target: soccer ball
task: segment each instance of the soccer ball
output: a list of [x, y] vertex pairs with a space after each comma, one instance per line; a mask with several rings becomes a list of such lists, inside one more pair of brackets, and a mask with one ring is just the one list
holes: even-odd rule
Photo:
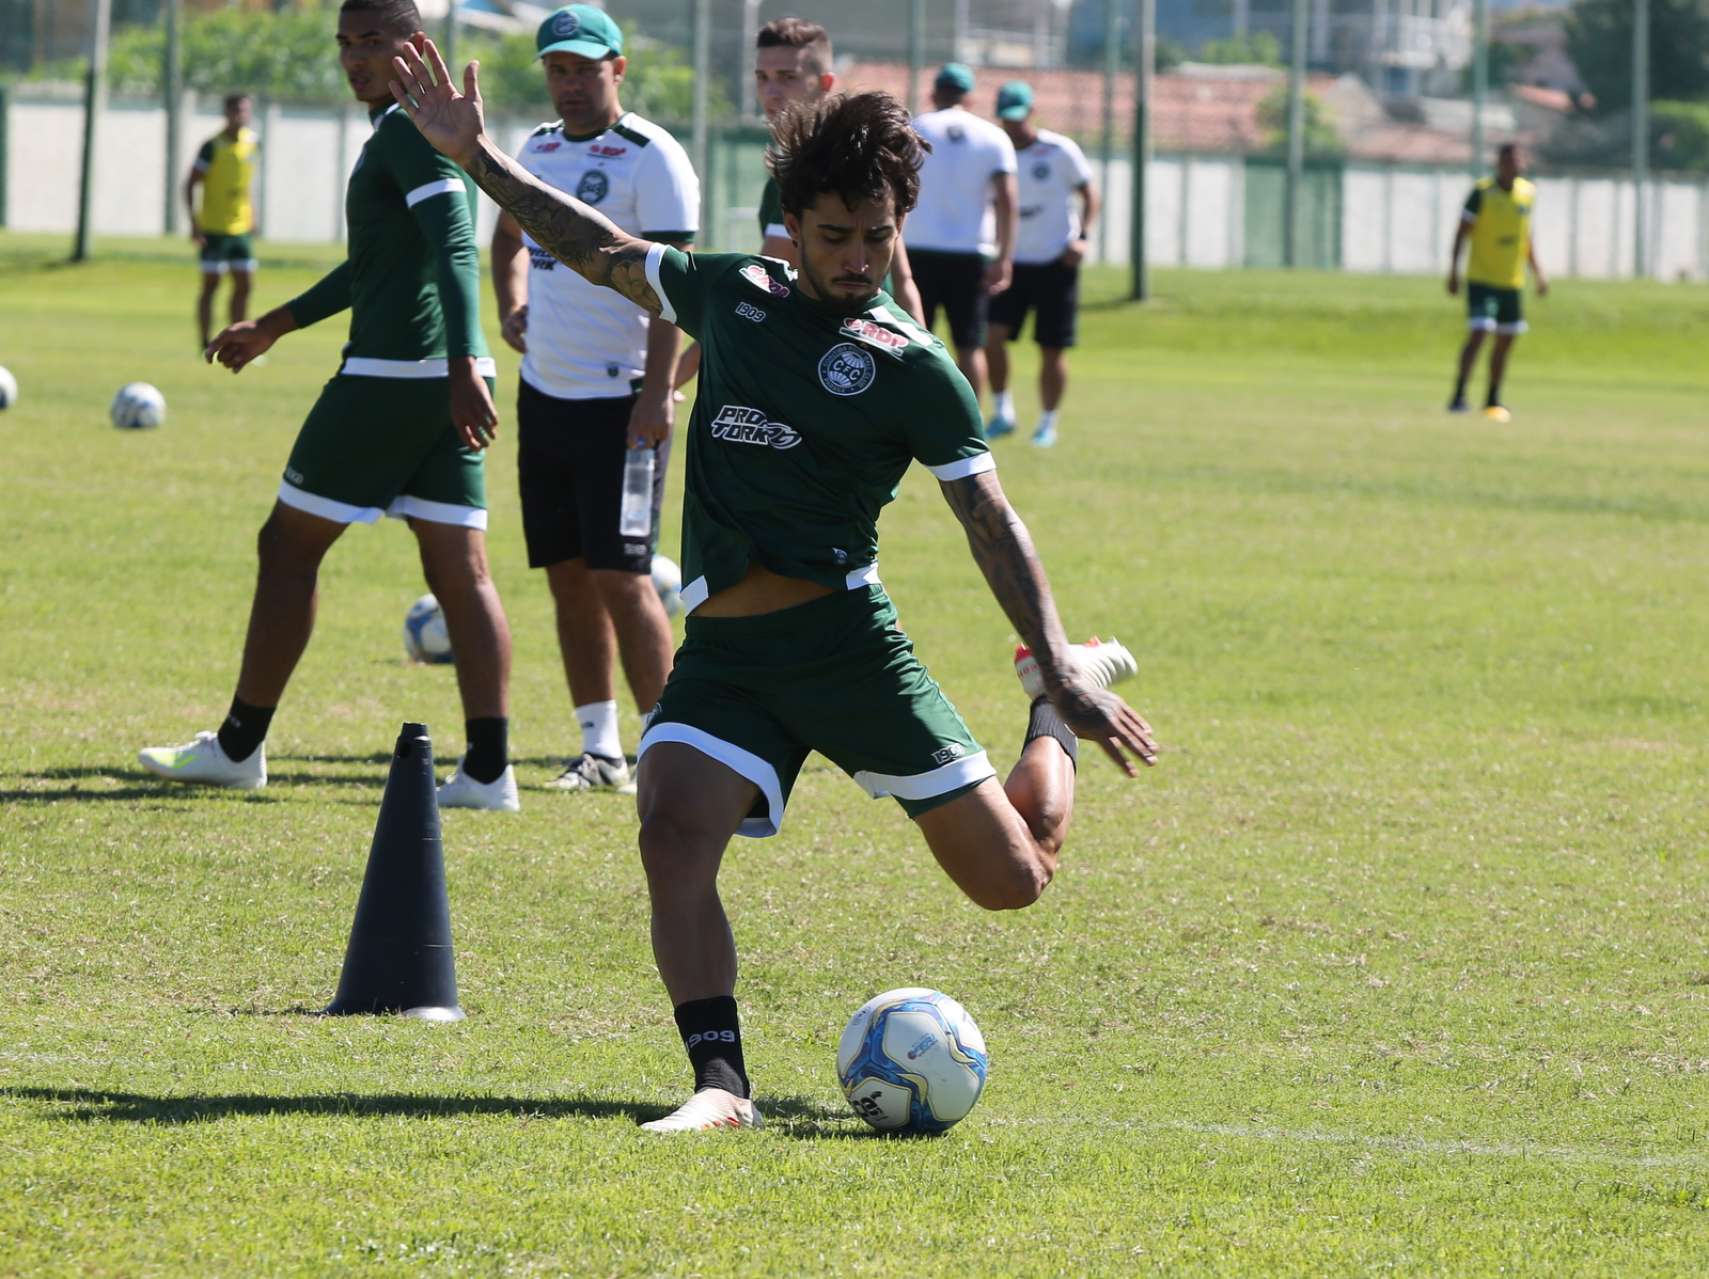
[[681, 608], [681, 571], [677, 564], [666, 556], [654, 555], [651, 566], [651, 579], [667, 615], [675, 615]]
[[941, 1133], [969, 1114], [981, 1093], [988, 1073], [988, 1055], [980, 1029], [956, 1000], [927, 988], [901, 988], [876, 996], [854, 1014], [841, 1036], [837, 1061], [840, 1083], [855, 1112], [875, 1129], [892, 1132]]
[[166, 405], [164, 397], [159, 390], [150, 384], [142, 382], [132, 382], [123, 386], [115, 396], [110, 409], [110, 419], [116, 428], [132, 430], [158, 427], [165, 421]]
[[8, 369], [0, 366], [0, 410], [8, 409], [16, 403], [18, 396], [18, 386], [15, 378]]
[[425, 594], [412, 604], [404, 621], [403, 636], [406, 653], [413, 660], [426, 663], [445, 664], [453, 662], [454, 656], [443, 612], [434, 594]]

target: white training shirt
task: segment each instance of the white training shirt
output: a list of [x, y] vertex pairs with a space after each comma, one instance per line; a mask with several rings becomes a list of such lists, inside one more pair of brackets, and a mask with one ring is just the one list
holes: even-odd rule
[[1018, 224], [1014, 262], [1033, 264], [1056, 261], [1070, 242], [1081, 236], [1079, 189], [1090, 183], [1092, 175], [1081, 148], [1067, 136], [1038, 129], [1036, 141], [1016, 153], [1018, 165]]
[[992, 180], [996, 175], [1016, 173], [1016, 155], [1009, 137], [999, 126], [956, 106], [915, 116], [912, 127], [932, 145], [920, 173], [920, 194], [916, 208], [907, 215], [903, 239], [908, 249], [993, 254], [997, 251], [992, 193]]
[[[598, 209], [620, 229], [647, 238], [671, 241], [692, 239], [698, 231], [699, 185], [686, 151], [663, 127], [627, 112], [614, 125], [592, 138], [567, 138], [560, 123], [541, 126], [520, 148], [516, 159], [530, 174]], [[527, 346], [520, 374], [535, 389], [564, 400], [627, 397], [644, 372], [648, 314], [613, 289], [593, 285], [543, 250], [525, 231], [523, 241], [529, 254]]]

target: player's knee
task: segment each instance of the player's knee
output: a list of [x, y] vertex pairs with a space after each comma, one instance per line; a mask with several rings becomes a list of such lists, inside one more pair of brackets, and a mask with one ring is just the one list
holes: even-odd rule
[[653, 895], [696, 886], [704, 879], [715, 876], [721, 844], [697, 825], [662, 805], [650, 806], [643, 812], [638, 837], [640, 856]]
[[1037, 902], [1042, 896], [1051, 879], [1051, 873], [1047, 865], [1037, 857], [1011, 857], [1006, 860], [1002, 869], [981, 883], [976, 891], [968, 893], [974, 902], [984, 909], [994, 911], [1023, 909]]
[[265, 521], [257, 535], [257, 557], [262, 575], [267, 576], [308, 573], [313, 574], [318, 567], [319, 555], [311, 552], [286, 528], [275, 513]]

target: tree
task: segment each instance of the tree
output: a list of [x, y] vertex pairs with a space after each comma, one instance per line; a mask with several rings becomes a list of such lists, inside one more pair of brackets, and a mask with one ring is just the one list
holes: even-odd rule
[[[1330, 157], [1342, 155], [1344, 146], [1320, 99], [1315, 94], [1305, 93], [1303, 100], [1305, 131], [1305, 155], [1313, 157]], [[1286, 87], [1279, 87], [1261, 99], [1256, 111], [1258, 124], [1264, 131], [1266, 152], [1285, 153], [1287, 148], [1288, 96]]]
[[[1632, 102], [1632, 46], [1634, 19], [1632, 0], [1576, 0], [1566, 19], [1568, 51], [1596, 101], [1598, 113], [1628, 110]], [[1650, 92], [1657, 100], [1701, 101], [1709, 97], [1709, 0], [1650, 0]]]

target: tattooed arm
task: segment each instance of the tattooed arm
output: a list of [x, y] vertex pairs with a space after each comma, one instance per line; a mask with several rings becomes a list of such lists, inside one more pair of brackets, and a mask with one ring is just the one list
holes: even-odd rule
[[547, 251], [594, 284], [612, 288], [653, 314], [661, 311], [661, 301], [647, 280], [645, 266], [651, 243], [620, 230], [595, 209], [535, 179], [493, 144], [486, 132], [475, 62], [464, 70], [464, 93], [452, 90], [448, 69], [433, 42], [425, 39], [422, 57], [412, 45], [393, 61], [392, 93], [429, 143], [470, 173], [476, 183]]
[[1134, 770], [1123, 754], [1124, 749], [1147, 764], [1155, 763], [1156, 749], [1148, 724], [1118, 696], [1086, 684], [1074, 669], [1066, 636], [1056, 611], [1046, 576], [1024, 523], [1009, 504], [994, 470], [940, 483], [943, 494], [965, 529], [972, 553], [1000, 607], [1035, 656], [1049, 700], [1076, 735], [1095, 742], [1131, 776]]

